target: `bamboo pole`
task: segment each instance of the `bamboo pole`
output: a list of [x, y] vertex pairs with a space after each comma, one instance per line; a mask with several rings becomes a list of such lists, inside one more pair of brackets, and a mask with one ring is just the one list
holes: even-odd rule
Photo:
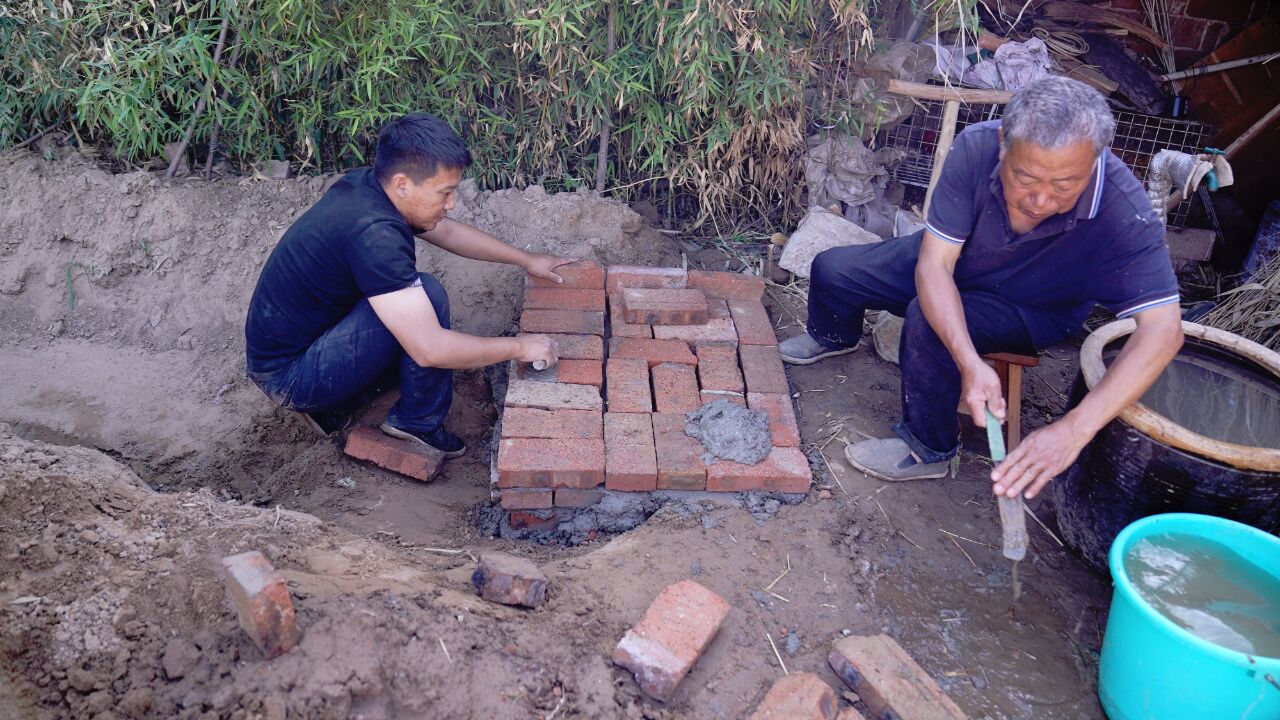
[[208, 97], [213, 87], [224, 47], [229, 26], [230, 15], [224, 8], [224, 12], [213, 59], [213, 66], [209, 76], [183, 138], [173, 156], [166, 172], [166, 178], [173, 178], [194, 133], [196, 124], [203, 113], [206, 106]]

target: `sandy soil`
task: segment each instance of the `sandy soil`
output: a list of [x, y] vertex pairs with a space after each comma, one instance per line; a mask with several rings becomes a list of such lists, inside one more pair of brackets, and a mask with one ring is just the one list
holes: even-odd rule
[[[489, 503], [486, 442], [495, 416], [487, 372], [462, 373], [449, 423], [474, 449], [426, 486], [344, 459], [335, 442], [318, 439], [296, 418], [273, 407], [243, 375], [242, 317], [259, 268], [284, 228], [322, 192], [329, 179], [162, 183], [146, 172], [113, 177], [72, 155], [50, 162], [22, 151], [0, 155], [0, 423], [0, 641], [6, 661], [0, 677], [0, 703], [23, 717], [216, 717], [737, 718], [747, 714], [781, 672], [765, 636], [777, 640], [788, 669], [816, 671], [838, 687], [824, 660], [830, 640], [844, 632], [890, 632], [974, 718], [1100, 718], [1093, 685], [1109, 586], [1031, 523], [1033, 550], [1021, 569], [1025, 595], [1011, 611], [1009, 567], [997, 550], [943, 533], [998, 544], [998, 518], [985, 481], [985, 438], [968, 432], [958, 480], [887, 485], [852, 472], [843, 461], [841, 437], [884, 436], [897, 411], [897, 369], [865, 351], [791, 372], [804, 442], [824, 445], [831, 467], [808, 500], [760, 520], [735, 505], [709, 502], [664, 509], [634, 531], [571, 548], [523, 545], [486, 537], [469, 522], [474, 509]], [[723, 268], [724, 255], [683, 245], [651, 230], [630, 208], [587, 194], [549, 195], [531, 190], [465, 194], [456, 215], [522, 246], [611, 261], [677, 265], [683, 248], [693, 263]], [[664, 584], [691, 576], [727, 598], [734, 607], [717, 639], [667, 707], [642, 700], [632, 679], [607, 661], [613, 645]], [[291, 579], [305, 636], [298, 650], [266, 663], [238, 628], [217, 574], [218, 557], [253, 548], [264, 550]], [[520, 293], [519, 274], [509, 268], [447, 258], [424, 244], [418, 258], [450, 290], [458, 328], [486, 335], [510, 331]], [[495, 547], [535, 558], [552, 579], [548, 605], [527, 613], [481, 602], [468, 591], [471, 555]], [[1057, 348], [1027, 379], [1029, 428], [1057, 411], [1074, 370], [1072, 348]], [[769, 299], [783, 338], [795, 333], [804, 308], [791, 296]], [[771, 588], [780, 598], [760, 593], [790, 562], [791, 571]], [[1032, 502], [1038, 516], [1053, 528], [1052, 508]]]

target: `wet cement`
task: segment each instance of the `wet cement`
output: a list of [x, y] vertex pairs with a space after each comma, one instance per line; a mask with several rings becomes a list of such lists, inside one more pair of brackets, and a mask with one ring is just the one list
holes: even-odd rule
[[703, 460], [709, 464], [717, 458], [752, 466], [763, 461], [769, 454], [772, 448], [768, 417], [765, 412], [746, 408], [726, 400], [716, 400], [686, 414], [685, 431], [687, 435], [699, 439], [706, 450]]

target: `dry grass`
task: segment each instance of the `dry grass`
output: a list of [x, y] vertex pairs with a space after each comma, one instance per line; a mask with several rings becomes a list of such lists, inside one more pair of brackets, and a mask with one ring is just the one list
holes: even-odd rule
[[1231, 332], [1258, 343], [1274, 351], [1280, 351], [1280, 255], [1258, 271], [1250, 282], [1223, 293], [1219, 297], [1219, 305], [1201, 320], [1201, 324]]

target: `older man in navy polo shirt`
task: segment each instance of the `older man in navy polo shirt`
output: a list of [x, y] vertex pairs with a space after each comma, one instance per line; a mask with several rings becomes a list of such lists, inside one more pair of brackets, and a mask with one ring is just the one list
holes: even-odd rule
[[991, 352], [1031, 353], [1057, 343], [1078, 328], [1096, 304], [1137, 321], [1137, 328], [1102, 381], [1064, 417], [1030, 434], [992, 473], [994, 493], [1032, 497], [1072, 462], [1097, 431], [1146, 392], [1182, 344], [1178, 288], [1164, 241], [1164, 228], [1136, 177], [1109, 150], [1116, 123], [1103, 97], [1079, 81], [1054, 76], [1027, 86], [1013, 97], [1002, 120], [971, 125], [958, 135], [936, 186], [924, 231], [878, 244], [831, 249], [817, 256], [811, 269], [808, 332], [780, 344], [784, 360], [799, 365], [855, 350], [860, 341], [865, 310], [883, 309], [905, 318], [900, 347], [903, 418], [894, 428], [898, 438], [866, 440], [847, 447], [846, 456], [855, 467], [882, 480], [944, 478], [960, 443], [956, 407], [961, 397], [978, 425], [983, 427], [986, 406], [1003, 422], [1006, 406], [997, 375], [979, 356]]

